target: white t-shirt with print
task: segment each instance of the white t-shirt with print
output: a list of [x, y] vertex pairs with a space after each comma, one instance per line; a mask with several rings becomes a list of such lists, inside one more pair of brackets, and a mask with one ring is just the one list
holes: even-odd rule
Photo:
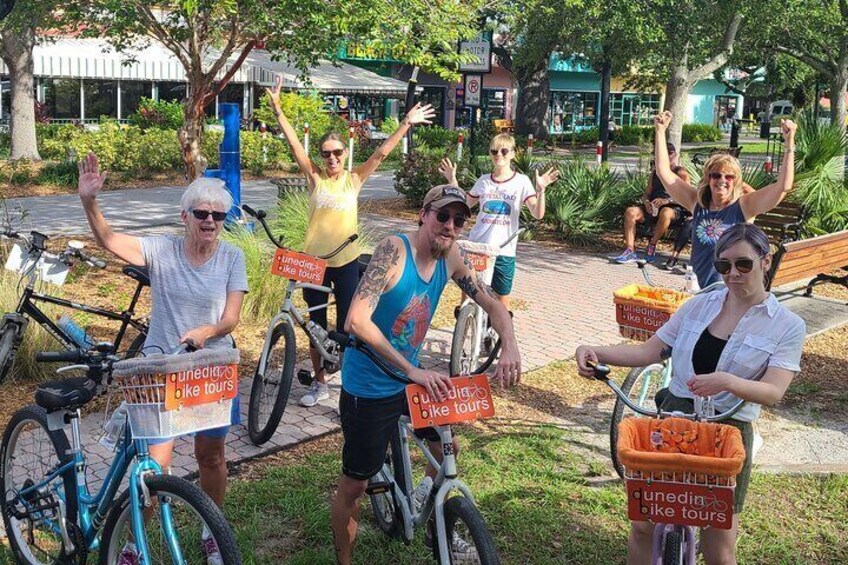
[[[533, 185], [528, 176], [515, 172], [512, 177], [500, 182], [493, 180], [491, 174], [481, 175], [468, 194], [479, 199], [479, 210], [476, 222], [469, 234], [469, 240], [499, 246], [518, 230], [521, 209], [528, 198], [536, 195]], [[501, 250], [500, 255], [514, 257], [516, 253], [517, 237]]]

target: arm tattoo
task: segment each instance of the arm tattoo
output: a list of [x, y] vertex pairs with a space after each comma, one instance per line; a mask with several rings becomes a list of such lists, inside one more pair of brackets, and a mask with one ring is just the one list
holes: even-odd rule
[[487, 295], [494, 299], [496, 298], [495, 293], [489, 285], [485, 283], [481, 275], [477, 273], [477, 283], [478, 287], [484, 291]]
[[462, 247], [458, 247], [459, 249], [460, 256], [463, 262], [467, 268], [473, 272], [473, 267], [467, 255], [468, 254], [467, 250]]
[[672, 355], [672, 347], [667, 345], [661, 350], [660, 355], [661, 360], [666, 360], [670, 358]]
[[466, 275], [454, 280], [463, 292], [473, 300], [477, 301], [477, 296], [478, 290], [477, 286], [474, 281], [470, 275], [466, 274]]
[[375, 308], [378, 302], [388, 280], [388, 273], [391, 268], [398, 264], [400, 256], [399, 251], [388, 238], [378, 246], [374, 253], [367, 269], [357, 288], [357, 296], [363, 300], [367, 300], [371, 309]]

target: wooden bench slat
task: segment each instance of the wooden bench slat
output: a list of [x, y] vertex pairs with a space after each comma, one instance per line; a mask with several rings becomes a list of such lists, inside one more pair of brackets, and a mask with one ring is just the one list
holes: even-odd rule
[[787, 253], [819, 246], [826, 243], [841, 242], [845, 245], [848, 245], [848, 230], [844, 230], [836, 233], [819, 236], [813, 238], [784, 243], [783, 246]]

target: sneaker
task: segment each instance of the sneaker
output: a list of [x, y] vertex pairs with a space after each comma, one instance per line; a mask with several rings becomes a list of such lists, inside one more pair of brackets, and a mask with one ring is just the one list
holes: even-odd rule
[[139, 557], [134, 544], [126, 544], [121, 551], [118, 557], [116, 565], [139, 565]]
[[638, 256], [635, 252], [628, 249], [625, 249], [620, 255], [611, 259], [614, 262], [620, 264], [625, 264], [634, 263], [638, 260]]
[[686, 271], [686, 265], [684, 264], [677, 264], [672, 267], [671, 271], [675, 274], [681, 275], [685, 275]]
[[646, 251], [644, 259], [648, 263], [653, 263], [656, 257], [656, 247], [653, 245], [648, 245]]
[[667, 260], [664, 264], [659, 267], [660, 268], [664, 270], [669, 271], [671, 270], [677, 265], [678, 259], [672, 257]]
[[206, 558], [207, 565], [223, 565], [223, 560], [216, 542], [213, 537], [201, 537], [201, 552]]
[[314, 407], [319, 401], [327, 399], [330, 397], [328, 385], [314, 380], [309, 391], [304, 396], [300, 398], [299, 403], [301, 406], [308, 407]]
[[433, 485], [433, 481], [431, 477], [427, 476], [417, 485], [413, 492], [411, 497], [413, 504], [413, 509], [415, 513], [420, 512], [431, 491]]
[[[452, 537], [450, 548], [453, 558], [450, 562], [454, 563], [479, 563], [479, 557], [475, 546], [463, 539], [454, 531]], [[436, 525], [428, 522], [428, 526], [425, 530], [424, 543], [426, 547], [432, 549], [434, 544], [432, 532]]]

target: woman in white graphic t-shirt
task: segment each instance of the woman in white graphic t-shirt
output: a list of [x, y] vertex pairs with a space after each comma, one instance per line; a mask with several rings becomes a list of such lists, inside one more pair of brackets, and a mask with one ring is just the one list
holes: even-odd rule
[[[541, 219], [545, 212], [545, 188], [558, 179], [558, 171], [551, 166], [544, 174], [536, 176], [535, 189], [528, 176], [512, 170], [511, 163], [515, 156], [515, 140], [512, 135], [503, 133], [492, 138], [489, 150], [493, 166], [492, 173], [482, 175], [467, 194], [467, 201], [470, 208], [479, 203], [479, 209], [476, 222], [469, 235], [469, 240], [499, 246], [518, 230], [521, 208], [526, 204], [534, 218]], [[513, 239], [509, 244], [502, 248], [495, 262], [491, 287], [505, 307], [509, 309], [509, 297], [513, 285], [517, 239]], [[457, 166], [448, 158], [441, 161], [440, 171], [450, 184], [459, 186], [456, 177]]]

